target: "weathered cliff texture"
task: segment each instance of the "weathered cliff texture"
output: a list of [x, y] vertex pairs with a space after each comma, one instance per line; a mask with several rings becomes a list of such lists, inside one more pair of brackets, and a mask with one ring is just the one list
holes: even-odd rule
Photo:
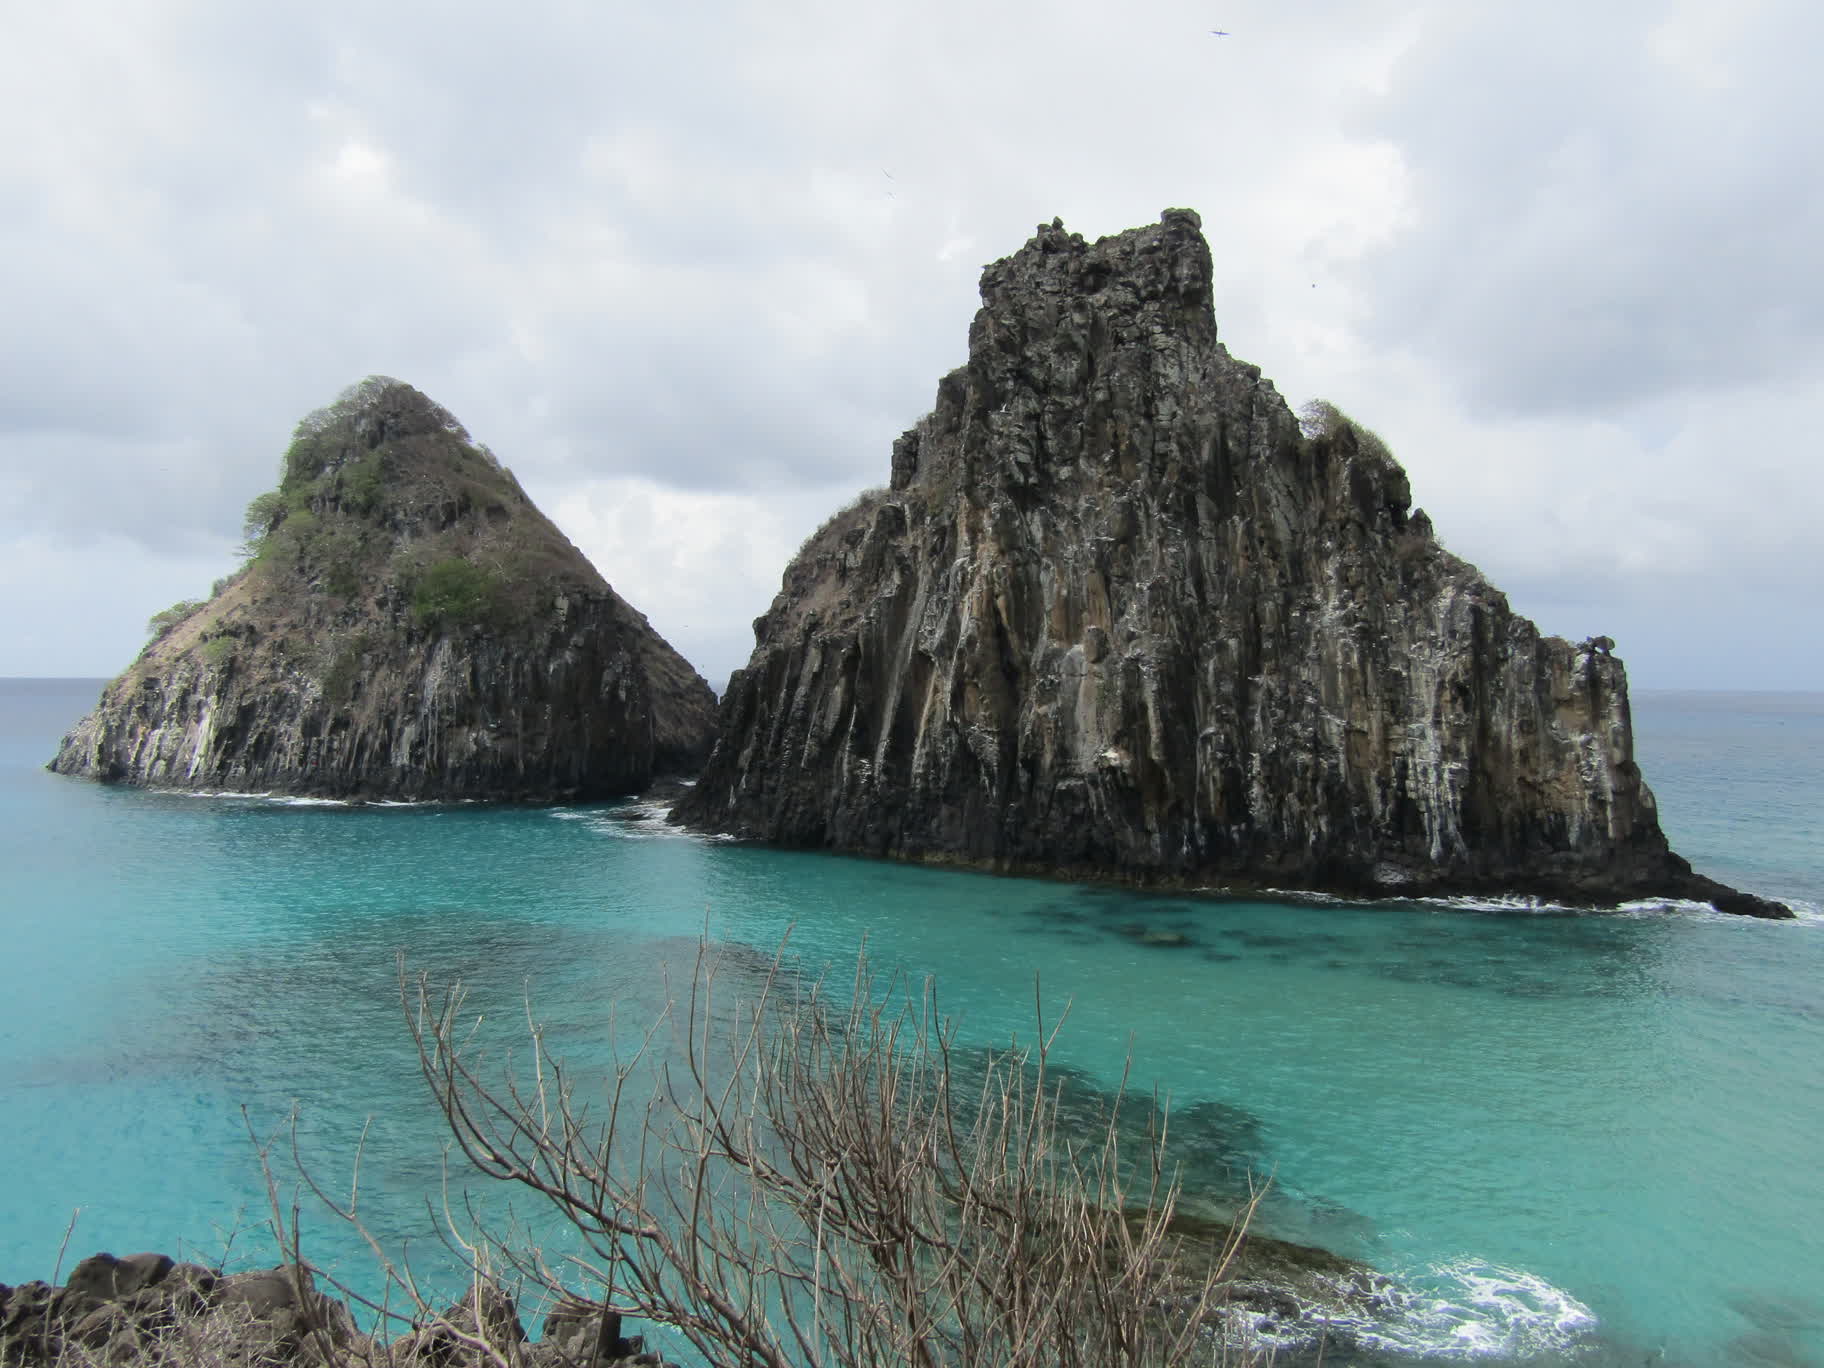
[[1216, 340], [1209, 255], [1195, 213], [1169, 210], [1159, 224], [1088, 244], [1055, 223], [984, 273], [967, 364], [941, 381], [934, 410], [893, 447], [891, 483], [829, 521], [786, 570], [781, 594], [756, 625], [757, 649], [724, 695], [717, 750], [676, 816], [689, 824], [790, 844], [989, 867], [1200, 885], [1270, 886], [1363, 894], [1528, 893], [1582, 901], [1685, 896], [1773, 916], [1785, 911], [1696, 876], [1667, 846], [1633, 756], [1625, 673], [1604, 639], [1577, 645], [1543, 636], [1470, 566], [1442, 549], [1381, 442], [1329, 410], [1306, 433], [1270, 383]]
[[382, 799], [576, 800], [632, 792], [660, 772], [694, 770], [713, 738], [715, 694], [532, 504], [514, 479], [441, 408], [407, 385], [376, 377], [304, 422], [286, 456], [281, 486], [248, 509], [252, 560], [203, 604], [183, 605], [62, 745], [52, 770], [147, 786]]

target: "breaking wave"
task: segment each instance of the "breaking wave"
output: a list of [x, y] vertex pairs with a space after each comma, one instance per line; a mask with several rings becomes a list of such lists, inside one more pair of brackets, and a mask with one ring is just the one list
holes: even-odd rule
[[733, 839], [714, 834], [699, 833], [674, 824], [667, 820], [670, 804], [634, 801], [607, 808], [594, 808], [579, 810], [553, 809], [550, 814], [554, 819], [581, 822], [587, 830], [610, 838], [638, 841], [661, 840], [686, 840], [709, 843], [717, 843]]
[[1370, 1345], [1426, 1356], [1524, 1359], [1567, 1352], [1594, 1329], [1598, 1319], [1581, 1301], [1537, 1275], [1476, 1259], [1461, 1258], [1433, 1266], [1410, 1283], [1413, 1289], [1398, 1318], [1370, 1332]]
[[[1576, 906], [1530, 895], [1449, 895], [1378, 898], [1364, 895], [1348, 896], [1311, 890], [1264, 888], [1258, 894], [1263, 899], [1321, 906], [1364, 907], [1429, 907], [1455, 911], [1551, 915], [1679, 914], [1723, 917], [1734, 923], [1740, 917], [1720, 912], [1709, 902], [1682, 898], [1642, 898], [1600, 907]], [[1753, 890], [1789, 906], [1799, 921], [1824, 924], [1824, 903], [1761, 890]], [[1203, 893], [1232, 896], [1229, 891], [1217, 885], [1198, 889]]]
[[1465, 1256], [1428, 1267], [1395, 1281], [1380, 1300], [1381, 1310], [1371, 1318], [1331, 1314], [1289, 1322], [1252, 1314], [1234, 1327], [1250, 1346], [1291, 1362], [1305, 1362], [1314, 1351], [1330, 1362], [1351, 1363], [1364, 1354], [1369, 1362], [1471, 1362], [1524, 1363], [1557, 1362], [1580, 1351], [1599, 1323], [1594, 1313], [1574, 1296], [1535, 1274]]
[[388, 799], [339, 799], [272, 792], [217, 790], [153, 789], [155, 793], [182, 798], [262, 802], [277, 806], [298, 807], [355, 808], [418, 808], [444, 806], [476, 800], [435, 801]]

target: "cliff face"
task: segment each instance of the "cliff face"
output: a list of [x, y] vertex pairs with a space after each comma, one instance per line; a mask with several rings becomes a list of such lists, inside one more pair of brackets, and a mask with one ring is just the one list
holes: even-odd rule
[[1306, 432], [1258, 368], [1233, 360], [1215, 336], [1209, 255], [1195, 213], [1168, 210], [1159, 224], [1088, 244], [1054, 224], [985, 272], [966, 365], [941, 381], [934, 410], [893, 447], [891, 483], [828, 522], [787, 569], [781, 593], [756, 625], [757, 649], [725, 693], [717, 749], [676, 816], [689, 824], [795, 845], [1066, 874], [1384, 895], [1525, 892], [1593, 902], [1643, 896], [1695, 897], [1770, 916], [1785, 910], [1697, 877], [1667, 846], [1633, 756], [1625, 673], [1603, 638], [1577, 645], [1540, 635], [1477, 571], [1439, 546], [1385, 447], [1332, 410], [1316, 413]]
[[582, 800], [633, 791], [659, 773], [695, 769], [712, 743], [715, 703], [713, 691], [602, 578], [525, 496], [517, 482], [441, 408], [407, 385], [376, 378], [305, 421], [285, 459], [282, 484], [249, 508], [250, 563], [203, 602], [164, 614], [163, 630], [63, 743], [52, 770], [147, 786], [391, 799]]

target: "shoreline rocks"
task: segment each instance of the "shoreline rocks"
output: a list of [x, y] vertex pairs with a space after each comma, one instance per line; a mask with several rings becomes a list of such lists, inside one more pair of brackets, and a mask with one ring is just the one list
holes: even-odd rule
[[[12, 1368], [123, 1368], [162, 1363], [174, 1368], [279, 1368], [291, 1365], [342, 1368], [381, 1362], [408, 1368], [449, 1368], [488, 1361], [470, 1346], [478, 1338], [524, 1368], [663, 1368], [664, 1360], [644, 1348], [643, 1337], [623, 1335], [624, 1318], [583, 1300], [563, 1300], [545, 1315], [539, 1340], [530, 1339], [514, 1297], [493, 1284], [480, 1284], [437, 1315], [420, 1315], [390, 1338], [362, 1332], [347, 1304], [319, 1290], [311, 1271], [287, 1264], [229, 1274], [152, 1251], [119, 1258], [103, 1251], [81, 1261], [62, 1286], [39, 1281], [0, 1287], [0, 1361]], [[1240, 1345], [1264, 1328], [1285, 1340], [1295, 1329], [1315, 1342], [1343, 1343], [1347, 1330], [1393, 1308], [1401, 1294], [1389, 1280], [1367, 1265], [1319, 1249], [1251, 1233], [1231, 1240], [1228, 1225], [1180, 1212], [1170, 1226], [1188, 1268], [1219, 1260], [1233, 1247], [1220, 1303], [1208, 1309], [1211, 1330]]]
[[407, 1368], [448, 1368], [485, 1361], [464, 1341], [481, 1337], [528, 1368], [651, 1368], [662, 1360], [643, 1351], [641, 1339], [621, 1336], [621, 1318], [582, 1303], [565, 1303], [546, 1316], [542, 1340], [530, 1343], [513, 1298], [490, 1284], [474, 1290], [437, 1316], [422, 1317], [388, 1341], [361, 1332], [346, 1304], [319, 1291], [310, 1271], [287, 1265], [229, 1274], [153, 1252], [118, 1258], [104, 1251], [81, 1261], [61, 1287], [38, 1281], [11, 1287], [0, 1283], [0, 1362], [11, 1368], [126, 1368], [130, 1365], [168, 1364], [176, 1368], [309, 1364], [329, 1368], [384, 1362]]

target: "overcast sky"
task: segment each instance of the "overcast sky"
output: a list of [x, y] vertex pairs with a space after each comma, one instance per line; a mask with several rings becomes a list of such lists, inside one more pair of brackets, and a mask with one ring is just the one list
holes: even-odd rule
[[269, 486], [296, 420], [371, 372], [404, 378], [458, 414], [614, 584], [718, 686], [752, 649], [751, 627], [801, 538], [857, 490], [886, 482], [891, 439], [929, 409], [939, 376], [964, 360], [979, 271], [1056, 215], [1090, 238], [1153, 221], [1167, 205], [1199, 209], [1215, 256], [1217, 323], [1234, 354], [1262, 365], [1292, 403], [1326, 396], [1387, 439], [1447, 546], [1476, 563], [1549, 633], [1614, 636], [1635, 687], [1823, 688], [1824, 176], [1819, 175], [1824, 7], [1803, 1], [1499, 5], [1361, 0], [924, 0], [920, 2], [313, 1], [7, 4], [0, 25], [0, 674], [112, 675], [138, 652], [147, 616], [231, 569], [244, 504]]

